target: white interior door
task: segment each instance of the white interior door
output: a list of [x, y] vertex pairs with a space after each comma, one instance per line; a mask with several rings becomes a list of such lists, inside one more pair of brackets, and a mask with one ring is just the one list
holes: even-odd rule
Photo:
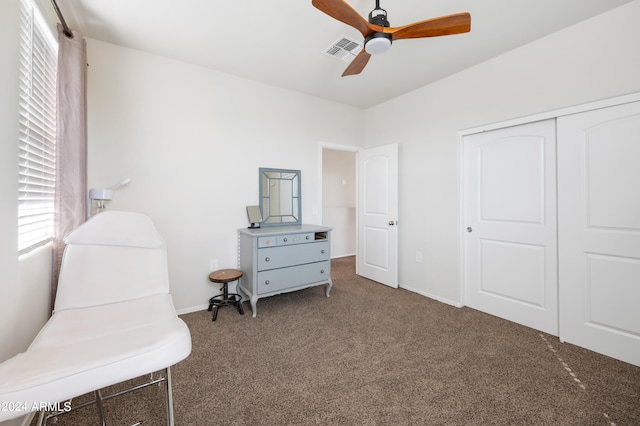
[[357, 274], [395, 288], [398, 288], [398, 261], [397, 257], [398, 237], [398, 148], [397, 143], [376, 148], [359, 151], [358, 158], [358, 237], [357, 260]]
[[555, 119], [465, 136], [463, 142], [464, 203], [463, 207], [464, 281], [464, 302], [468, 306], [554, 335], [558, 335], [557, 288], [555, 137]]
[[640, 102], [636, 102], [558, 118], [558, 190], [560, 284], [560, 338], [564, 340], [636, 365], [640, 364]]

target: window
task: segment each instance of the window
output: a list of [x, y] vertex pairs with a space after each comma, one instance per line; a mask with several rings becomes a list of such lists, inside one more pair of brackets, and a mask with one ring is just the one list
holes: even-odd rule
[[54, 212], [56, 123], [56, 94], [57, 42], [45, 22], [38, 8], [34, 6], [33, 0], [21, 0], [20, 25], [21, 30], [20, 59], [19, 139], [18, 250], [20, 254], [52, 240], [53, 235]]

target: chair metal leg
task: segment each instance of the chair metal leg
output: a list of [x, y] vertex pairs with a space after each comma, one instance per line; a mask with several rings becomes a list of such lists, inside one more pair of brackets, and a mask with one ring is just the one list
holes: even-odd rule
[[166, 373], [164, 382], [165, 382], [166, 404], [166, 408], [167, 426], [174, 426], [173, 398], [172, 397], [172, 388], [171, 371], [169, 366], [165, 370]]
[[[56, 424], [58, 415], [62, 415], [70, 411], [82, 408], [88, 405], [96, 404], [99, 420], [101, 426], [106, 426], [106, 422], [104, 412], [103, 401], [155, 384], [160, 386], [160, 382], [164, 382], [165, 388], [166, 404], [166, 420], [168, 426], [174, 426], [175, 422], [173, 408], [172, 383], [170, 367], [166, 367], [165, 372], [165, 376], [160, 375], [155, 380], [152, 373], [149, 381], [124, 390], [118, 391], [103, 397], [99, 389], [94, 391], [95, 396], [94, 401], [88, 401], [72, 407], [68, 410], [60, 411], [54, 411], [40, 410], [37, 426], [47, 426], [48, 419], [52, 418]], [[131, 425], [136, 426], [142, 424], [142, 421]]]
[[96, 406], [97, 408], [101, 426], [106, 426], [106, 423], [104, 415], [103, 404], [103, 399], [100, 390], [96, 390], [95, 393]]

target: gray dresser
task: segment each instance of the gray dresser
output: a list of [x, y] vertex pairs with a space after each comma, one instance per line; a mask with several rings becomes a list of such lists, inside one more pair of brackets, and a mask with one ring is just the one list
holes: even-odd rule
[[248, 228], [239, 229], [240, 268], [244, 274], [238, 286], [240, 292], [250, 300], [253, 318], [257, 313], [256, 306], [258, 299], [278, 294], [326, 284], [326, 296], [329, 297], [332, 285], [330, 265], [330, 236], [331, 228], [313, 225], [293, 225], [289, 226], [266, 227], [254, 229]]

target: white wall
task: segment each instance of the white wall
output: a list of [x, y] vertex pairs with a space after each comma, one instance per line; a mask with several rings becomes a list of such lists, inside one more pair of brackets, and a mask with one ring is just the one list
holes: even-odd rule
[[[590, 101], [640, 91], [640, 28], [636, 22], [640, 12], [639, 0], [364, 112], [353, 108], [89, 39], [89, 186], [112, 185], [129, 176], [134, 182], [119, 191], [107, 208], [140, 211], [150, 215], [168, 242], [172, 288], [178, 309], [202, 307], [214, 291], [207, 279], [210, 258], [218, 258], [220, 267], [233, 267], [236, 262], [236, 228], [248, 225], [244, 206], [258, 203], [257, 173], [260, 166], [302, 169], [304, 222], [317, 223], [312, 208], [317, 199], [318, 140], [336, 144], [377, 146], [392, 142], [400, 143], [400, 285], [452, 303], [459, 303], [459, 230], [459, 130]], [[48, 299], [48, 250], [37, 253], [27, 275], [21, 274], [16, 252], [17, 194], [17, 91], [18, 71], [18, 0], [1, 0], [0, 5], [0, 94], [0, 271], [0, 361], [23, 349], [45, 318]], [[415, 250], [423, 251], [425, 263], [415, 263]], [[369, 123], [386, 122], [384, 131]]]
[[318, 198], [318, 141], [347, 145], [361, 145], [364, 114], [362, 110], [214, 71], [94, 40], [88, 40], [89, 187], [112, 185], [127, 177], [132, 179], [131, 183], [117, 192], [106, 208], [138, 211], [148, 213], [167, 242], [173, 298], [178, 311], [203, 308], [218, 288], [208, 281], [210, 259], [217, 259], [220, 268], [237, 267], [237, 228], [249, 226], [245, 206], [258, 204], [258, 167], [300, 169], [302, 173], [302, 216], [305, 223], [319, 223], [319, 216], [312, 213]]
[[[639, 0], [554, 34], [413, 92], [367, 110], [365, 120], [365, 144], [371, 147], [393, 142], [400, 143], [400, 218], [399, 252], [400, 286], [455, 304], [461, 303], [460, 286], [460, 233], [463, 226], [460, 222], [460, 165], [458, 132], [467, 128], [630, 93], [640, 91], [640, 27], [637, 23], [640, 12]], [[424, 263], [415, 262], [415, 251], [424, 252]], [[383, 129], [373, 123], [386, 122]]]
[[355, 255], [356, 249], [356, 204], [357, 200], [356, 185], [356, 153], [351, 151], [328, 149], [322, 149], [322, 224], [333, 228], [331, 236], [331, 257], [340, 257]]

